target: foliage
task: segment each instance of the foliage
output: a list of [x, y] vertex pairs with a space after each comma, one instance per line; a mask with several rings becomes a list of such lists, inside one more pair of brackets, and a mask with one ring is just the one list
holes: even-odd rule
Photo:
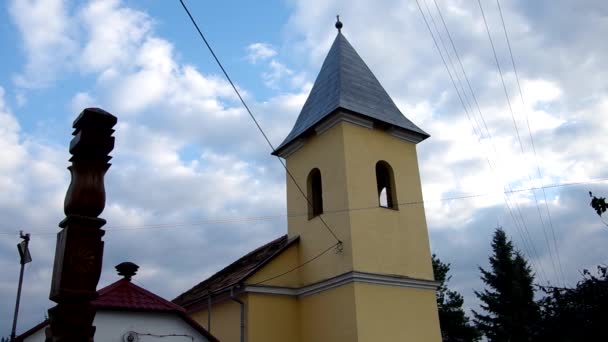
[[489, 258], [491, 270], [487, 271], [480, 267], [481, 278], [487, 287], [483, 292], [474, 291], [476, 295], [482, 302], [481, 308], [486, 312], [484, 314], [473, 311], [477, 328], [487, 337], [488, 341], [533, 341], [535, 332], [539, 329], [540, 317], [538, 306], [534, 300], [534, 290], [533, 286], [534, 276], [525, 258], [518, 252], [514, 250], [512, 242], [508, 240], [504, 231], [500, 228], [495, 231], [492, 242], [493, 255]]
[[592, 192], [589, 192], [590, 197], [592, 197], [591, 204], [590, 202], [591, 207], [595, 210], [598, 215], [601, 216], [608, 210], [608, 205], [606, 202], [606, 198], [593, 196]]
[[605, 327], [608, 317], [608, 272], [608, 266], [597, 266], [597, 277], [587, 270], [583, 270], [583, 280], [579, 281], [575, 288], [540, 287], [541, 291], [547, 295], [540, 301], [543, 324], [538, 341], [561, 341], [565, 342], [584, 341], [608, 341], [608, 331]]
[[442, 339], [445, 342], [471, 342], [480, 340], [480, 335], [476, 328], [469, 323], [469, 319], [466, 315], [462, 307], [464, 302], [463, 298], [458, 292], [447, 289], [447, 282], [452, 278], [448, 274], [451, 265], [443, 262], [433, 254], [432, 258], [432, 262], [435, 279], [439, 284], [437, 291], [437, 302]]

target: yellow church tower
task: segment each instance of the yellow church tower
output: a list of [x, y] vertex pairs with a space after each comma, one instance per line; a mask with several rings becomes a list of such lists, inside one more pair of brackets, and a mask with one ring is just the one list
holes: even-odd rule
[[422, 197], [416, 144], [430, 137], [401, 113], [374, 75], [341, 32], [342, 23], [337, 21], [338, 32], [309, 95], [291, 132], [272, 154], [285, 158], [288, 171], [287, 184], [288, 234], [253, 251], [175, 299], [176, 303], [185, 307], [192, 316], [222, 341], [285, 341], [306, 342], [329, 341], [430, 341], [437, 342], [441, 340], [428, 236]]

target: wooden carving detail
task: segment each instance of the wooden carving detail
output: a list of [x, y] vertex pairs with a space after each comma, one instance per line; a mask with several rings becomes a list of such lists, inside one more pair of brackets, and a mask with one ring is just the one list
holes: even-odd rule
[[110, 136], [115, 131], [111, 128], [116, 124], [116, 117], [100, 109], [88, 108], [83, 111], [74, 123], [74, 137], [70, 145], [70, 153], [74, 154], [70, 160], [73, 164], [68, 168], [71, 174], [71, 182], [66, 195], [64, 205], [64, 211], [66, 215], [75, 215], [91, 217], [96, 217], [101, 214], [105, 206], [105, 197], [104, 176], [110, 165], [108, 161], [112, 158], [108, 156], [114, 146], [114, 137]]
[[58, 305], [49, 310], [50, 325], [46, 332], [46, 342], [73, 341], [93, 341], [94, 332], [93, 321], [96, 312], [89, 302], [97, 296], [96, 288], [101, 274], [104, 243], [101, 239], [105, 232], [100, 228], [107, 222], [99, 217], [105, 206], [105, 196], [104, 175], [109, 168], [110, 154], [114, 146], [113, 128], [117, 121], [116, 117], [98, 108], [86, 108], [73, 123], [74, 132], [70, 147], [72, 165], [67, 168], [71, 174], [71, 182], [67, 191], [64, 203], [64, 211], [67, 217], [58, 225], [63, 229], [58, 233], [50, 296]]

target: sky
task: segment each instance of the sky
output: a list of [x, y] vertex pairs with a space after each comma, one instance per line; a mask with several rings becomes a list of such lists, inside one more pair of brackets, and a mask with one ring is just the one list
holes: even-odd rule
[[[421, 7], [446, 61], [444, 65], [415, 0], [312, 0], [232, 1], [215, 2], [185, 1], [272, 143], [278, 145], [291, 129], [336, 34], [335, 15], [340, 14], [344, 33], [407, 117], [432, 136], [417, 146], [431, 250], [451, 266], [450, 287], [463, 293], [468, 310], [480, 305], [472, 291], [482, 289], [478, 266], [487, 267], [492, 233], [499, 224], [530, 261], [538, 284], [573, 285], [580, 277], [580, 271], [605, 262], [608, 228], [589, 206], [589, 193], [608, 195], [608, 154], [604, 151], [608, 126], [608, 45], [601, 43], [608, 34], [608, 3], [600, 0], [500, 1], [521, 88], [521, 97], [496, 1], [481, 0], [496, 53], [495, 59], [479, 5], [473, 0], [420, 0]], [[17, 333], [39, 323], [53, 303], [48, 300], [57, 226], [64, 217], [62, 204], [70, 178], [67, 170], [72, 122], [84, 107], [100, 107], [118, 116], [112, 165], [106, 176], [107, 204], [101, 217], [107, 219], [103, 268], [99, 288], [117, 280], [114, 265], [129, 260], [141, 266], [134, 282], [170, 300], [257, 246], [286, 233], [285, 173], [196, 33], [178, 1], [102, 1], [22, 0], [0, 2], [0, 269], [0, 337], [10, 333], [19, 269], [17, 245], [19, 229], [31, 233], [32, 262], [26, 266]], [[503, 87], [496, 60], [505, 79]], [[544, 190], [525, 190], [550, 185]]]

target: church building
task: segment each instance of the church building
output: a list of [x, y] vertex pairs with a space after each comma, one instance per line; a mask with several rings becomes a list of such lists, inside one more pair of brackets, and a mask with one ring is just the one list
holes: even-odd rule
[[285, 159], [288, 171], [286, 177], [288, 223], [287, 234], [256, 249], [174, 299], [175, 303], [185, 308], [191, 317], [222, 341], [273, 342], [301, 342], [338, 341], [353, 342], [392, 341], [441, 342], [435, 291], [438, 284], [434, 281], [416, 149], [416, 145], [430, 136], [402, 114], [375, 76], [341, 32], [342, 23], [337, 21], [338, 32], [308, 97], [291, 132], [272, 154]]

